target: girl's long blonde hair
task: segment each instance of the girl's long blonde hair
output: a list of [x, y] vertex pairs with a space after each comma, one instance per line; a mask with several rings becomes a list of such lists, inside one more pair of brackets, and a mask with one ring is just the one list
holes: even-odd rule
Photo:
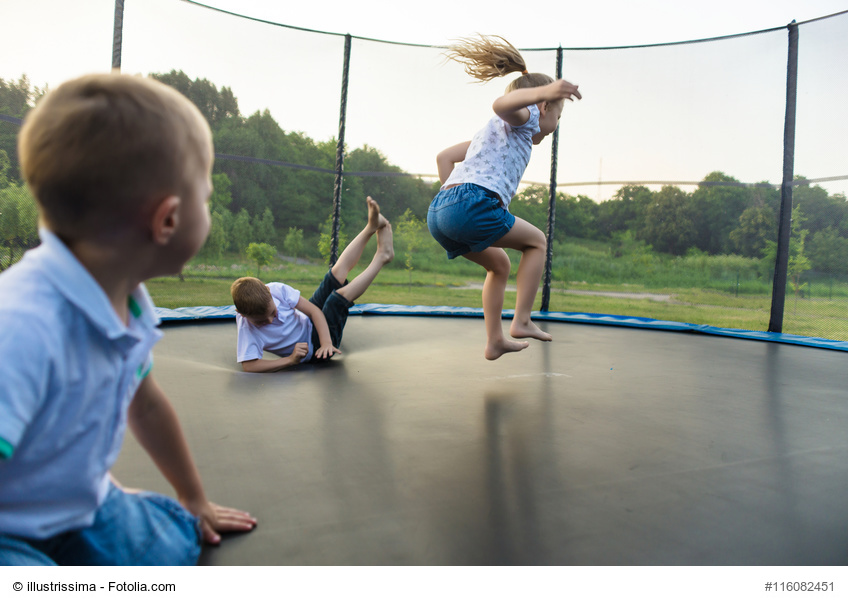
[[545, 85], [553, 82], [553, 78], [541, 73], [528, 73], [526, 63], [520, 52], [503, 37], [478, 34], [477, 38], [462, 38], [457, 40], [455, 44], [449, 46], [445, 54], [448, 59], [456, 61], [464, 65], [466, 73], [477, 80], [484, 82], [516, 72], [521, 72], [522, 76], [511, 82], [507, 87], [507, 92], [521, 88], [528, 88]]

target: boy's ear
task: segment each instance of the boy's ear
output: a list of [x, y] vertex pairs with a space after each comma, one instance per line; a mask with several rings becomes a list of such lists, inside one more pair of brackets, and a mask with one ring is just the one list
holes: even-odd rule
[[151, 232], [154, 242], [161, 245], [167, 244], [177, 229], [179, 222], [178, 212], [180, 204], [180, 197], [172, 195], [161, 200], [155, 207], [151, 220]]

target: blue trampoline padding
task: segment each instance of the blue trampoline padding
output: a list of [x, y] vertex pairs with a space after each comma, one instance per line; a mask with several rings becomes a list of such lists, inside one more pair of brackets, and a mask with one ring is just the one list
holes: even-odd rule
[[181, 320], [227, 319], [235, 319], [235, 305], [215, 307], [208, 306], [186, 307], [172, 309], [156, 307], [155, 310], [161, 322]]
[[[844, 351], [848, 351], [848, 341], [839, 341], [780, 333], [724, 328], [640, 317], [568, 312], [533, 312], [532, 317], [536, 320], [580, 323], [698, 333], [703, 334], [783, 343]], [[484, 317], [482, 308], [440, 306], [417, 306], [370, 304], [357, 304], [350, 309], [350, 315], [392, 315], [458, 317]], [[156, 311], [161, 321], [228, 319], [235, 318], [235, 306], [211, 307], [205, 306], [170, 309], [156, 307]], [[515, 310], [504, 310], [503, 317], [512, 318]]]

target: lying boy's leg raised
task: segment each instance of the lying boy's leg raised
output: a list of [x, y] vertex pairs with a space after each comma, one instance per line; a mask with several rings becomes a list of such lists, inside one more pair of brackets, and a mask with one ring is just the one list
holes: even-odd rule
[[344, 284], [350, 271], [357, 265], [371, 237], [388, 224], [387, 219], [381, 214], [379, 205], [369, 196], [366, 200], [368, 211], [368, 220], [366, 226], [342, 252], [331, 270], [333, 274], [340, 283]]
[[382, 268], [393, 260], [394, 256], [392, 226], [387, 221], [385, 225], [377, 231], [377, 250], [371, 262], [365, 270], [337, 292], [351, 302], [355, 301], [367, 290]]

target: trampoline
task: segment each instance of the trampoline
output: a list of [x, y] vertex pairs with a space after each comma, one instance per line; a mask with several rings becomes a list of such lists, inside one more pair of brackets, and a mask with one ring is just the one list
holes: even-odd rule
[[[260, 520], [251, 534], [227, 537], [220, 547], [205, 547], [200, 563], [211, 565], [848, 565], [848, 426], [846, 353], [816, 348], [685, 332], [546, 321], [539, 323], [556, 339], [489, 363], [483, 357], [484, 331], [480, 317], [351, 315], [339, 357], [328, 364], [273, 374], [243, 374], [235, 361], [236, 326], [232, 319], [165, 323], [153, 371], [177, 409], [212, 501], [248, 510]], [[170, 488], [129, 434], [114, 473], [123, 483], [171, 494]]]

